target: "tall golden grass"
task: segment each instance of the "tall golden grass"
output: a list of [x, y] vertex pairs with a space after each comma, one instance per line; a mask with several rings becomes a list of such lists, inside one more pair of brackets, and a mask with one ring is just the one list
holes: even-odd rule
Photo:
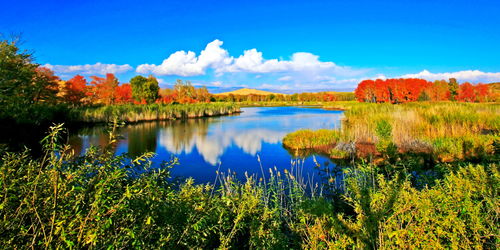
[[117, 120], [127, 122], [134, 122], [160, 120], [183, 119], [190, 118], [216, 116], [221, 115], [226, 115], [240, 112], [239, 106], [233, 103], [199, 103], [195, 104], [160, 104], [138, 105], [129, 104], [125, 105], [114, 105], [76, 108], [70, 111], [70, 119], [75, 122], [88, 122], [92, 123], [105, 122], [110, 122]]
[[[374, 144], [374, 145], [391, 143], [395, 144], [400, 152], [422, 151], [433, 153], [438, 160], [449, 161], [471, 157], [484, 157], [495, 154], [495, 147], [499, 144], [500, 120], [500, 104], [494, 103], [423, 102], [402, 104], [398, 105], [348, 102], [342, 102], [333, 104], [325, 108], [345, 109], [345, 117], [337, 137], [331, 137], [329, 141], [322, 140], [318, 142], [316, 134], [309, 132], [306, 139], [301, 132], [289, 134], [284, 140], [284, 146], [298, 148], [305, 144], [297, 141], [304, 140], [314, 140], [308, 144], [327, 144], [334, 145], [340, 143]], [[315, 133], [325, 134], [324, 130]]]

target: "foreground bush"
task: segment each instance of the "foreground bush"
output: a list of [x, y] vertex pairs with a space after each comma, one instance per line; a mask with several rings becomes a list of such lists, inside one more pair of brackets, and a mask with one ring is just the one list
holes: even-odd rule
[[219, 174], [215, 185], [194, 185], [191, 178], [178, 186], [169, 181], [169, 170], [176, 162], [165, 163], [161, 168], [152, 168], [147, 154], [133, 159], [122, 156], [113, 156], [108, 149], [91, 148], [84, 156], [74, 158], [67, 147], [60, 147], [55, 136], [61, 129], [59, 125], [44, 141], [46, 156], [39, 160], [31, 159], [27, 153], [2, 153], [0, 164], [0, 201], [0, 244], [7, 248], [95, 248], [263, 248], [268, 249], [285, 248], [493, 248], [500, 243], [498, 235], [498, 193], [500, 178], [498, 165], [479, 166], [467, 165], [422, 189], [413, 188], [411, 178], [398, 171], [387, 175], [370, 166], [359, 166], [344, 172], [344, 184], [334, 186], [338, 196], [331, 192], [316, 192], [298, 176], [289, 171], [281, 172], [271, 170], [271, 178], [257, 181], [250, 175], [245, 183], [240, 183], [230, 175]]

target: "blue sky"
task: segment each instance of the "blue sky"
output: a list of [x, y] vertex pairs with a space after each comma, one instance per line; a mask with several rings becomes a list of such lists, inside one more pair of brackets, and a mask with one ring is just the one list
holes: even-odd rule
[[182, 1], [18, 1], [3, 2], [0, 12], [0, 34], [22, 33], [23, 47], [35, 52], [36, 61], [51, 68], [65, 78], [78, 74], [90, 75], [113, 72], [125, 83], [136, 74], [154, 74], [165, 84], [181, 79], [208, 86], [223, 87], [245, 86], [257, 88], [284, 90], [353, 89], [362, 78], [421, 77], [432, 80], [456, 76], [460, 81], [483, 82], [500, 81], [500, 1], [441, 1], [437, 0], [399, 1]]

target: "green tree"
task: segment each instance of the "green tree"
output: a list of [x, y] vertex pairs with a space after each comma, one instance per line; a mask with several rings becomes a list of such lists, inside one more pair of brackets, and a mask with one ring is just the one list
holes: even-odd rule
[[134, 100], [139, 101], [145, 100], [148, 103], [152, 103], [159, 98], [159, 87], [158, 80], [153, 76], [149, 76], [148, 78], [141, 76], [136, 76], [131, 79], [130, 83], [132, 87], [132, 96]]
[[459, 85], [456, 79], [454, 78], [450, 78], [448, 84], [449, 89], [450, 93], [450, 99], [452, 100], [456, 100], [456, 96], [458, 95], [458, 91]]
[[20, 51], [17, 45], [17, 41], [12, 41], [4, 40], [0, 42], [0, 103], [3, 107], [6, 104], [30, 104], [34, 102], [34, 98], [35, 92], [32, 86], [32, 82], [36, 75], [37, 64], [33, 63], [32, 55], [25, 51]]
[[[33, 62], [32, 55], [26, 51], [21, 51], [17, 45], [18, 40], [0, 40], [0, 104], [2, 107], [0, 110], [0, 117], [3, 119], [12, 119], [16, 121], [39, 121], [32, 116], [35, 114], [41, 115], [40, 119], [46, 119], [52, 116], [50, 114], [42, 112], [39, 106], [56, 103], [57, 101], [56, 95], [58, 90], [58, 83], [59, 79], [50, 69], [42, 67]], [[37, 109], [36, 113], [33, 109]]]

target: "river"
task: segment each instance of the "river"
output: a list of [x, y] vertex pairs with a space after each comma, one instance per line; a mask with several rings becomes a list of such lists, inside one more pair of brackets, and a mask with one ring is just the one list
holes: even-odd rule
[[[261, 176], [262, 171], [268, 176], [269, 168], [280, 170], [298, 168], [303, 178], [316, 178], [320, 174], [318, 164], [322, 166], [332, 166], [333, 164], [328, 158], [320, 155], [312, 155], [298, 159], [282, 146], [282, 139], [286, 134], [303, 128], [314, 129], [328, 129], [339, 128], [343, 112], [309, 107], [250, 107], [242, 108], [243, 112], [236, 115], [182, 120], [136, 123], [120, 128], [119, 133], [122, 137], [118, 142], [115, 148], [116, 154], [128, 153], [132, 156], [137, 156], [145, 152], [155, 152], [154, 165], [158, 166], [163, 161], [167, 161], [176, 156], [180, 164], [174, 167], [171, 171], [172, 176], [182, 178], [193, 177], [196, 183], [210, 183], [214, 181], [217, 169], [221, 172], [235, 172], [238, 179], [245, 180], [245, 174]], [[71, 146], [80, 154], [91, 145], [105, 146], [108, 142], [105, 126], [95, 126], [81, 129], [72, 135], [69, 141]]]

